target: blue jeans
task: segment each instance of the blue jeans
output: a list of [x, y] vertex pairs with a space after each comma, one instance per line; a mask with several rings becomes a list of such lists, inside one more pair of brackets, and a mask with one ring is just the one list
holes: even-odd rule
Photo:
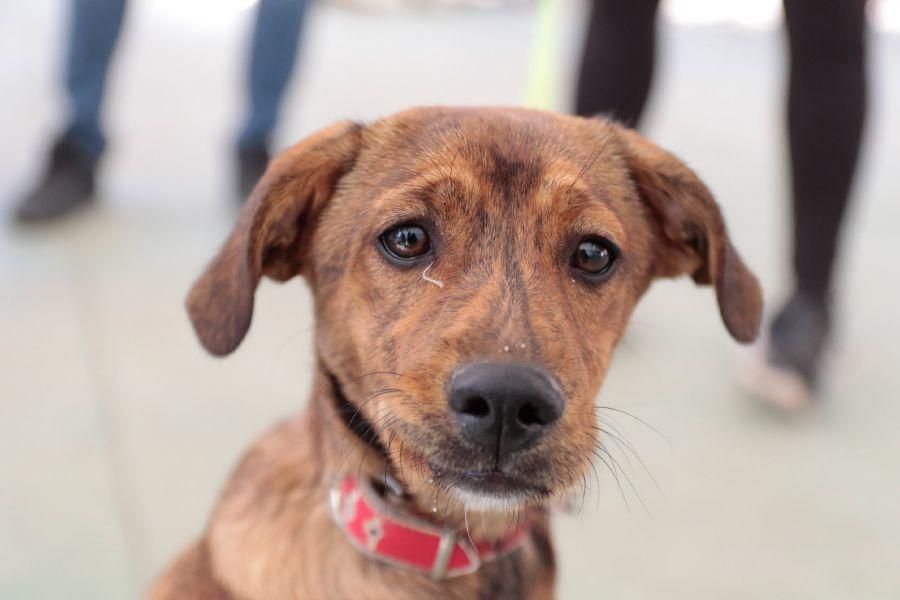
[[[123, 22], [126, 0], [73, 0], [66, 70], [66, 85], [70, 106], [70, 115], [64, 138], [94, 157], [98, 157], [105, 148], [105, 139], [100, 120], [101, 108], [109, 66]], [[267, 145], [276, 123], [282, 98], [294, 65], [302, 22], [309, 4], [309, 0], [259, 0], [248, 71], [249, 106], [238, 137], [238, 148], [243, 150]]]

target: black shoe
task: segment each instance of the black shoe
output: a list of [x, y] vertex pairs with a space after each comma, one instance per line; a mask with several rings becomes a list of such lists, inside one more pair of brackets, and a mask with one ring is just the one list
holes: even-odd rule
[[46, 222], [60, 218], [90, 203], [93, 197], [97, 159], [89, 155], [65, 139], [59, 139], [52, 149], [45, 174], [35, 189], [22, 200], [15, 212], [15, 220], [21, 224]]
[[271, 157], [266, 147], [262, 146], [238, 150], [238, 199], [240, 204], [243, 204], [249, 196], [253, 189], [264, 173]]

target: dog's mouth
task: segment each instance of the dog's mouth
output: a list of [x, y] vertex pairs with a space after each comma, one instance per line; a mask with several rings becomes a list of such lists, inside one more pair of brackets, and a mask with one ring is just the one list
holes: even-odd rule
[[549, 496], [550, 492], [544, 487], [500, 469], [478, 470], [454, 470], [428, 461], [434, 483], [453, 491], [465, 501], [472, 504], [488, 504], [517, 502]]

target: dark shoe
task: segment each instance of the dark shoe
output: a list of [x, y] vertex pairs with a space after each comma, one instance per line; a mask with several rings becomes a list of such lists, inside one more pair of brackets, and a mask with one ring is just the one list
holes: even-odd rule
[[252, 147], [254, 148], [240, 149], [238, 152], [238, 195], [239, 203], [243, 204], [249, 196], [253, 189], [264, 173], [269, 162], [270, 158], [268, 150], [264, 146]]
[[44, 176], [35, 189], [22, 200], [15, 212], [15, 220], [21, 224], [45, 222], [60, 218], [91, 202], [95, 186], [95, 175], [97, 160], [63, 138], [54, 145], [51, 151], [47, 168]]
[[830, 329], [830, 314], [826, 304], [796, 293], [778, 313], [769, 328], [765, 341], [750, 358], [741, 373], [742, 384], [758, 399], [782, 412], [797, 413], [809, 408], [813, 403], [819, 378], [821, 365], [828, 341]]

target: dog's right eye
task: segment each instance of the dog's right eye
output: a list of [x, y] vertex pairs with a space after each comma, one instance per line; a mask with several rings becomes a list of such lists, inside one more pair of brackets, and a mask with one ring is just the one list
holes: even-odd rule
[[427, 255], [431, 250], [431, 244], [427, 232], [420, 226], [413, 224], [403, 224], [392, 228], [382, 234], [380, 238], [382, 246], [391, 257], [402, 260], [412, 260]]

